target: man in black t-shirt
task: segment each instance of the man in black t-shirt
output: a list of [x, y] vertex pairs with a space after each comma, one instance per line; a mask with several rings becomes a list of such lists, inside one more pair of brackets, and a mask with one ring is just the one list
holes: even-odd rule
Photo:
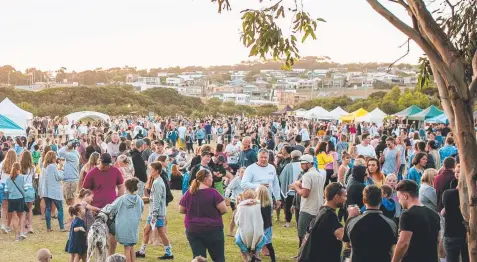
[[396, 189], [398, 198], [400, 203], [405, 210], [402, 214], [400, 220], [400, 233], [398, 242], [396, 246], [394, 256], [392, 261], [413, 262], [417, 261], [422, 262], [436, 262], [438, 259], [438, 244], [440, 240], [440, 216], [434, 211], [422, 205], [419, 199], [419, 188], [416, 182], [409, 180], [403, 180], [398, 184]]
[[352, 262], [390, 262], [392, 255], [392, 247], [397, 241], [397, 227], [394, 221], [384, 216], [382, 212], [378, 209], [382, 199], [382, 194], [380, 189], [374, 185], [368, 185], [363, 192], [363, 201], [366, 207], [366, 211], [362, 214], [347, 221], [345, 227], [345, 232], [343, 238], [343, 242], [352, 244]]
[[[341, 260], [342, 240], [344, 232], [343, 226], [338, 219], [336, 212], [336, 208], [341, 208], [346, 203], [347, 197], [346, 188], [339, 183], [334, 182], [326, 186], [325, 193], [326, 202], [322, 207], [315, 219], [311, 222], [308, 230], [309, 236], [304, 242], [300, 249], [300, 253], [298, 259], [299, 262], [315, 262], [319, 261], [334, 262], [338, 262]], [[359, 215], [359, 209], [356, 207], [352, 207], [348, 209], [350, 218]]]

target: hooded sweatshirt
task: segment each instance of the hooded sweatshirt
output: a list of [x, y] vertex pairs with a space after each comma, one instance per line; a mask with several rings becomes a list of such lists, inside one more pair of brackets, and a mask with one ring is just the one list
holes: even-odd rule
[[363, 191], [365, 187], [364, 180], [364, 179], [366, 175], [366, 167], [362, 166], [355, 166], [352, 171], [352, 176], [349, 181], [347, 185], [347, 192], [348, 196], [347, 203], [349, 205], [357, 204], [361, 209], [364, 205], [363, 200]]
[[246, 205], [250, 202], [246, 200], [240, 203], [237, 209], [237, 212], [235, 216], [235, 222], [238, 228], [236, 233], [239, 234], [242, 241], [246, 247], [252, 250], [255, 250], [257, 246], [262, 240], [264, 236], [264, 230], [263, 221], [261, 213], [261, 207], [259, 203], [252, 205]]
[[123, 245], [128, 244], [136, 244], [138, 241], [139, 233], [139, 223], [144, 207], [143, 199], [136, 194], [131, 194], [127, 193], [119, 197], [111, 204], [106, 205], [101, 211], [109, 215], [110, 217], [114, 217], [115, 224], [116, 240]]
[[152, 218], [156, 219], [161, 218], [165, 218], [166, 214], [166, 188], [165, 184], [163, 180], [159, 175], [154, 181], [151, 188], [150, 196], [149, 215], [153, 217]]

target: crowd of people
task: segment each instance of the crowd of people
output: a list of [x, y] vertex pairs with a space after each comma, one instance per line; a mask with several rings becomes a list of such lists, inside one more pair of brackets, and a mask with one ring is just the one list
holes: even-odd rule
[[[115, 254], [118, 243], [124, 247], [124, 258], [127, 262], [146, 257], [148, 245], [153, 241], [160, 241], [165, 248], [160, 260], [174, 260], [174, 252], [168, 236], [168, 206], [174, 198], [173, 190], [180, 190], [179, 212], [184, 214], [185, 237], [188, 241], [195, 261], [205, 261], [208, 255], [212, 261], [226, 261], [225, 237], [233, 237], [244, 261], [261, 261], [261, 257], [268, 256], [273, 262], [278, 260], [273, 243], [273, 227], [280, 223], [282, 210], [284, 214], [283, 227], [290, 228], [294, 216], [298, 242], [295, 258], [299, 261], [409, 261], [468, 261], [466, 222], [460, 210], [458, 181], [460, 170], [458, 153], [451, 130], [445, 125], [404, 125], [394, 121], [382, 124], [324, 122], [285, 117], [248, 118], [243, 116], [194, 119], [180, 117], [160, 118], [122, 116], [112, 118], [110, 122], [96, 121], [69, 123], [63, 119], [36, 118], [24, 137], [10, 137], [0, 132], [1, 145], [0, 158], [1, 224], [1, 230], [6, 234], [15, 231], [15, 241], [22, 241], [34, 232], [32, 218], [36, 214], [42, 215], [48, 232], [53, 230], [51, 219], [58, 219], [59, 231], [70, 232], [65, 250], [70, 256], [70, 261], [85, 261], [87, 250], [86, 237], [95, 218], [100, 212], [109, 216], [109, 255]], [[140, 222], [145, 205], [149, 202], [147, 222], [143, 229], [143, 238], [139, 239]], [[226, 227], [222, 215], [232, 211], [233, 217]], [[63, 205], [68, 206], [66, 219]], [[139, 250], [134, 249], [141, 241]]]

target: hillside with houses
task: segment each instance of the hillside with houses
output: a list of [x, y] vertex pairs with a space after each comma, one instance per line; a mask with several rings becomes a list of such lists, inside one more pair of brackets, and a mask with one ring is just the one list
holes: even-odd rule
[[241, 105], [289, 105], [293, 106], [312, 99], [341, 96], [346, 95], [352, 99], [365, 98], [377, 90], [386, 92], [395, 86], [406, 87], [414, 87], [418, 81], [417, 73], [418, 67], [406, 64], [402, 64], [391, 67], [387, 64], [372, 63], [362, 64], [339, 64], [327, 61], [322, 61], [315, 57], [306, 57], [298, 62], [292, 70], [286, 71], [280, 69], [279, 63], [273, 62], [262, 63], [256, 62], [246, 62], [233, 66], [198, 67], [145, 69], [141, 70], [133, 67], [88, 70], [83, 72], [67, 71], [65, 67], [54, 71], [42, 71], [35, 69], [27, 69], [24, 73], [16, 70], [10, 66], [0, 67], [0, 86], [12, 86], [17, 89], [36, 91], [54, 87], [98, 86], [107, 86], [130, 85], [140, 92], [153, 88], [169, 88], [174, 89], [180, 94], [188, 96], [206, 98], [217, 98], [224, 102], [231, 102]]

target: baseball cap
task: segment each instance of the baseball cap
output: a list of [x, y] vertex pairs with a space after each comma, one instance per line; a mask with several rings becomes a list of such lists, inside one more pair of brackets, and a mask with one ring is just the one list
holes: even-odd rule
[[293, 150], [291, 153], [291, 158], [298, 158], [302, 156], [302, 155], [301, 151], [297, 150]]
[[112, 161], [111, 155], [108, 153], [103, 153], [101, 156], [100, 161], [104, 164], [110, 164]]
[[225, 163], [226, 161], [224, 156], [222, 155], [220, 155], [219, 157], [218, 155], [217, 162], [221, 162]]
[[203, 151], [202, 153], [201, 151], [201, 156], [205, 156], [208, 155], [213, 156], [213, 153], [212, 153], [208, 151]]
[[312, 156], [307, 154], [306, 155], [302, 155], [300, 158], [300, 162], [303, 163], [314, 163], [314, 160]]

